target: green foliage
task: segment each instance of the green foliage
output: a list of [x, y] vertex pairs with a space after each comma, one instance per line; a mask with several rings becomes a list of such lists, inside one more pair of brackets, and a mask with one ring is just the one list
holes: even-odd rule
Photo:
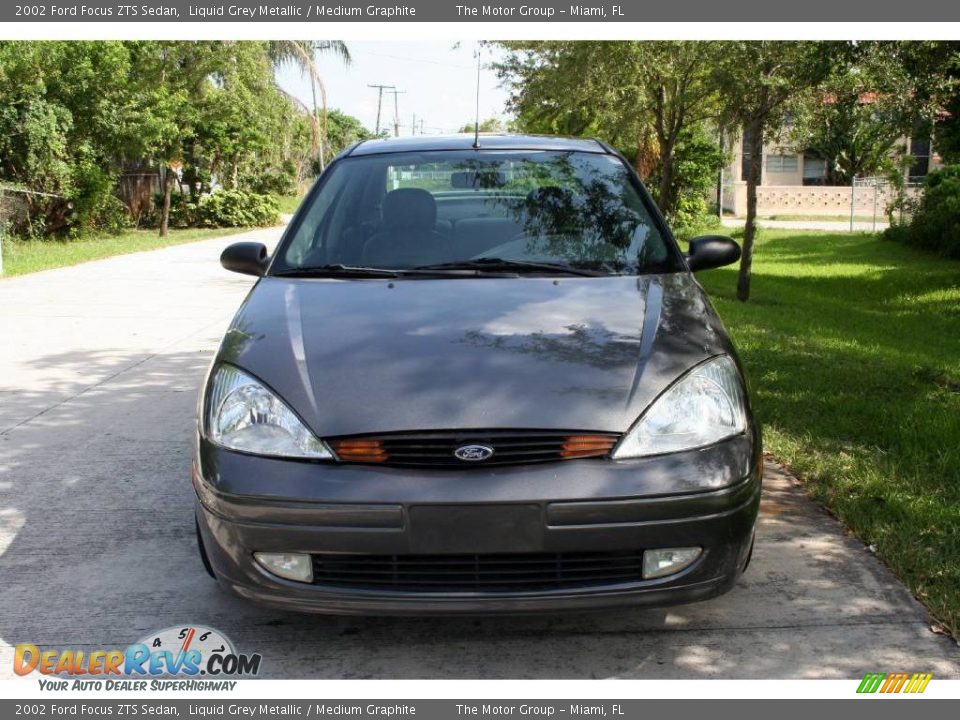
[[258, 194], [236, 190], [223, 190], [201, 198], [198, 204], [200, 222], [198, 224], [205, 227], [264, 227], [278, 225], [280, 221], [279, 212], [279, 202], [275, 196]]
[[921, 197], [908, 210], [911, 218], [904, 224], [891, 226], [885, 233], [885, 237], [902, 242], [949, 257], [960, 258], [960, 165], [952, 165], [929, 174], [926, 179]]
[[911, 135], [917, 126], [929, 126], [938, 109], [937, 99], [930, 95], [921, 95], [916, 92], [918, 80], [902, 60], [904, 43], [865, 43], [850, 48], [822, 82], [800, 94], [791, 105], [794, 123], [789, 139], [799, 152], [807, 150], [826, 160], [830, 184], [850, 185], [854, 177], [889, 174], [902, 169], [902, 161], [907, 149], [900, 140]]
[[[701, 125], [683, 130], [677, 143], [673, 170], [676, 196], [672, 213], [668, 216], [675, 233], [681, 237], [688, 237], [706, 227], [711, 227], [710, 214], [711, 203], [709, 199], [714, 195], [719, 172], [725, 163], [726, 157], [715, 139], [709, 136]], [[661, 186], [659, 172], [655, 171], [650, 180], [655, 197]]]
[[238, 178], [238, 187], [256, 194], [282, 196], [296, 194], [298, 187], [296, 179], [296, 171], [292, 163], [287, 163], [283, 167], [258, 170], [253, 167]]
[[126, 205], [118, 197], [111, 195], [105, 195], [91, 221], [91, 228], [99, 232], [109, 234], [118, 235], [134, 227], [134, 222]]
[[902, 42], [902, 62], [917, 81], [917, 87], [914, 93], [922, 102], [934, 101], [938, 109], [933, 128], [934, 148], [947, 164], [960, 164], [960, 41], [942, 41]]
[[375, 137], [374, 133], [366, 128], [358, 119], [337, 109], [331, 109], [327, 115], [328, 126], [327, 143], [329, 150], [329, 157], [333, 157], [351, 145], [359, 141], [371, 139]]
[[[199, 227], [214, 228], [237, 227], [268, 227], [280, 224], [279, 211], [280, 207], [278, 197], [239, 190], [224, 189], [210, 194], [201, 195], [195, 200], [185, 195], [176, 194], [171, 197], [170, 224], [175, 227]], [[159, 225], [159, 217], [154, 217], [154, 223]]]
[[[480, 121], [479, 132], [484, 133], [502, 133], [508, 130], [507, 124], [501, 119], [497, 117], [490, 117]], [[476, 129], [476, 122], [469, 122], [463, 126], [457, 131], [460, 133], [474, 133]]]
[[72, 235], [99, 223], [98, 212], [109, 204], [116, 178], [115, 158], [135, 142], [137, 108], [126, 88], [131, 72], [129, 49], [120, 42], [0, 42], [0, 95], [4, 100], [0, 109], [0, 181], [16, 184], [45, 195], [28, 195], [27, 211], [12, 230], [22, 235], [38, 237], [51, 234]]
[[[274, 75], [277, 42], [110, 41], [106, 42], [0, 42], [0, 183], [18, 186], [44, 194], [30, 195], [12, 230], [18, 235], [34, 237], [75, 237], [90, 231], [116, 230], [125, 227], [115, 196], [119, 176], [130, 167], [144, 173], [166, 168], [171, 194], [178, 183], [195, 204], [214, 187], [278, 194], [294, 193], [309, 174], [313, 158], [311, 130], [316, 124], [309, 112], [277, 87]], [[240, 216], [225, 199], [212, 201], [227, 205], [213, 214], [235, 220]], [[313, 49], [345, 52], [342, 43], [320, 43]]]
[[547, 41], [500, 43], [510, 52], [496, 69], [511, 90], [510, 108], [517, 114], [517, 125], [523, 131], [598, 136], [616, 147], [625, 149], [644, 179], [656, 174], [654, 196], [665, 215], [688, 214], [691, 194], [687, 192], [677, 166], [682, 160], [684, 138], [712, 123], [719, 111], [716, 67], [726, 44], [710, 41], [672, 41], [612, 42]]

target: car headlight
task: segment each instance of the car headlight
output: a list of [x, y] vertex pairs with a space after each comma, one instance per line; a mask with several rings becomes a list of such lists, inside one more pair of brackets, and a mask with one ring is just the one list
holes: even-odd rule
[[713, 358], [695, 367], [679, 379], [650, 406], [630, 431], [626, 434], [612, 454], [613, 459], [632, 458], [691, 449], [708, 445], [743, 432], [746, 428], [746, 407], [742, 382], [736, 365], [730, 356], [722, 355]]
[[219, 365], [210, 378], [206, 423], [208, 439], [226, 448], [261, 455], [295, 458], [333, 459], [332, 453], [277, 396], [252, 377], [231, 365]]

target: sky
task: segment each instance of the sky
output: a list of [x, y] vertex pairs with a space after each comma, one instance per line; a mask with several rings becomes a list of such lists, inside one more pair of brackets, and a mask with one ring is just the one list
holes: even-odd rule
[[[356, 117], [368, 128], [374, 130], [377, 110], [377, 90], [367, 86], [371, 84], [393, 85], [404, 93], [397, 96], [401, 136], [410, 135], [414, 112], [417, 118], [418, 135], [421, 118], [425, 134], [453, 133], [474, 120], [476, 97], [476, 62], [474, 41], [430, 41], [348, 41], [352, 62], [347, 66], [331, 55], [318, 56], [317, 61], [327, 89], [329, 108], [336, 108]], [[494, 71], [483, 66], [480, 77], [480, 118], [507, 117], [505, 107], [508, 93], [500, 87]], [[310, 83], [293, 67], [281, 70], [279, 78], [282, 87], [311, 106]], [[393, 129], [394, 111], [394, 96], [384, 91], [381, 127]], [[485, 66], [496, 56], [497, 50], [483, 48], [482, 61]]]

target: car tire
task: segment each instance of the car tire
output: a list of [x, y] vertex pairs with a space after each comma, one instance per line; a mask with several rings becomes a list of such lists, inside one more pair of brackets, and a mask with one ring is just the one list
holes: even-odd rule
[[196, 539], [199, 553], [204, 567], [208, 575], [212, 578], [216, 579], [216, 576], [213, 570], [207, 554], [200, 529], [198, 520], [195, 517], [195, 525]]

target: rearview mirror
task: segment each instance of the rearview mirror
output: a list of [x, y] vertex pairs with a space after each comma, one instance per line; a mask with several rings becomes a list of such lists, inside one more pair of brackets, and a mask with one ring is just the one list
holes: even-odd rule
[[225, 269], [235, 272], [259, 277], [263, 275], [268, 265], [268, 255], [266, 246], [262, 243], [252, 242], [239, 242], [230, 245], [223, 251], [220, 257], [220, 263]]
[[689, 268], [692, 272], [720, 267], [736, 262], [741, 257], [741, 249], [735, 241], [728, 237], [716, 235], [706, 235], [694, 238], [689, 243], [689, 251], [686, 256]]

